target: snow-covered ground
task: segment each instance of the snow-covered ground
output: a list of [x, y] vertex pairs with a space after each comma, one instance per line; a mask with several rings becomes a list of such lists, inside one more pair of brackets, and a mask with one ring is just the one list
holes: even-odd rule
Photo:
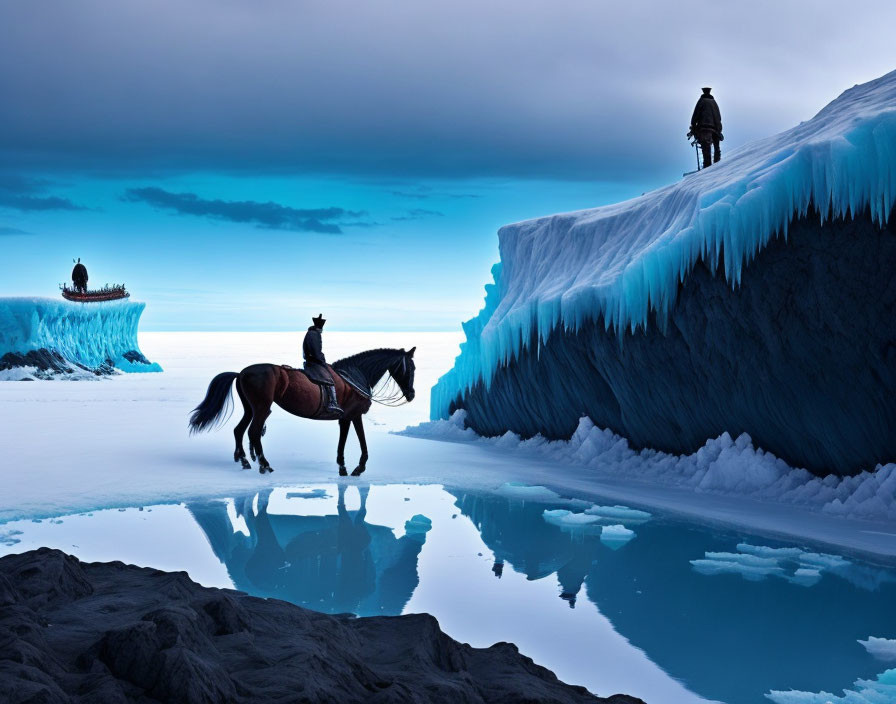
[[[118, 376], [90, 381], [0, 382], [5, 457], [2, 470], [5, 488], [0, 507], [0, 521], [66, 514], [100, 508], [185, 500], [198, 497], [227, 496], [273, 485], [333, 481], [337, 425], [295, 418], [278, 409], [272, 414], [264, 440], [266, 454], [276, 471], [269, 476], [241, 470], [232, 461], [234, 419], [218, 432], [189, 437], [186, 417], [203, 396], [209, 380], [220, 371], [235, 370], [258, 360], [298, 364], [302, 332], [290, 333], [140, 333], [141, 350], [165, 369], [162, 374]], [[401, 408], [374, 407], [366, 419], [371, 458], [362, 482], [430, 482], [496, 489], [509, 481], [546, 486], [556, 492], [694, 517], [703, 522], [742, 527], [772, 537], [794, 537], [812, 544], [833, 546], [884, 561], [896, 561], [896, 521], [887, 512], [864, 517], [858, 512], [822, 510], [833, 505], [837, 488], [820, 481], [817, 494], [830, 497], [823, 501], [812, 498], [814, 489], [775, 460], [734, 442], [683, 459], [657, 453], [633, 453], [603, 431], [591, 428], [577, 448], [568, 443], [563, 451], [536, 442], [520, 443], [511, 438], [447, 443], [387, 433], [424, 421], [429, 413], [424, 392], [449, 364], [461, 336], [453, 333], [329, 333], [325, 337], [325, 350], [331, 359], [371, 347], [417, 347], [417, 401]], [[357, 459], [357, 442], [350, 436], [347, 462]], [[865, 484], [847, 493], [860, 506]], [[682, 467], [703, 468], [705, 482]], [[892, 507], [892, 487], [886, 482], [889, 499]], [[742, 487], [732, 480], [744, 476]]]

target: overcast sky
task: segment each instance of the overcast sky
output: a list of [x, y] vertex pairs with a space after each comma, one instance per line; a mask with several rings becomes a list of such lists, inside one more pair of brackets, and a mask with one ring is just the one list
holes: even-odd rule
[[290, 328], [304, 322], [307, 307], [327, 307], [338, 328], [451, 328], [475, 313], [497, 251], [496, 228], [507, 221], [612, 202], [677, 179], [694, 159], [684, 136], [701, 85], [713, 85], [725, 124], [724, 152], [807, 119], [845, 89], [896, 69], [896, 2], [532, 2], [254, 1], [5, 0], [0, 8], [0, 243], [15, 271], [0, 284], [0, 292], [54, 295], [53, 286], [68, 276], [71, 256], [81, 256], [101, 280], [125, 280], [148, 305], [146, 322], [154, 328]]

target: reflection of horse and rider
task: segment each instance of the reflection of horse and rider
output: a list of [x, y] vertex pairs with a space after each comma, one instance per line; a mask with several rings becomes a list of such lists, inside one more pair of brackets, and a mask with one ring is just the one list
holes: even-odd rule
[[223, 501], [191, 504], [188, 508], [206, 535], [215, 554], [226, 566], [235, 588], [257, 595], [282, 599], [329, 613], [354, 613], [358, 615], [399, 615], [419, 583], [417, 560], [426, 538], [425, 532], [410, 531], [398, 539], [390, 527], [371, 524], [366, 521], [369, 486], [359, 486], [360, 508], [348, 511], [345, 502], [345, 484], [337, 487], [338, 494], [336, 514], [307, 516], [269, 512], [270, 491], [258, 495], [255, 510], [252, 497], [236, 500], [236, 515], [245, 521], [249, 535], [234, 529]]
[[[415, 347], [409, 350], [384, 348], [359, 353], [328, 364], [322, 350], [322, 331], [325, 319], [319, 314], [306, 333], [303, 343], [304, 370], [277, 364], [253, 364], [238, 372], [222, 372], [211, 380], [204, 400], [193, 410], [189, 423], [191, 432], [202, 432], [219, 424], [227, 412], [232, 386], [236, 387], [244, 412], [234, 431], [235, 443], [234, 460], [245, 469], [251, 468], [243, 447], [243, 435], [248, 431], [250, 457], [258, 462], [260, 474], [273, 471], [264, 454], [261, 440], [274, 403], [293, 415], [316, 420], [338, 420], [340, 430], [337, 451], [337, 463], [340, 475], [347, 475], [344, 458], [344, 450], [350, 426], [355, 428], [361, 451], [359, 463], [351, 475], [357, 476], [365, 471], [368, 454], [362, 416], [369, 411], [373, 402], [393, 406], [412, 401], [414, 397]], [[380, 383], [388, 373], [387, 382]]]

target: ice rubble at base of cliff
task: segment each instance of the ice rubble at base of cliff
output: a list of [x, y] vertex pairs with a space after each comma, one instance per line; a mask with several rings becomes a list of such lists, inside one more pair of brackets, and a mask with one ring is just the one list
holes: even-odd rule
[[447, 420], [433, 421], [408, 428], [400, 433], [409, 436], [450, 441], [472, 442], [561, 464], [587, 466], [602, 474], [703, 492], [737, 495], [764, 501], [797, 505], [836, 516], [886, 522], [896, 521], [896, 464], [889, 464], [849, 477], [828, 476], [820, 479], [804, 469], [794, 468], [771, 454], [754, 447], [750, 437], [744, 434], [733, 440], [727, 433], [709, 441], [694, 454], [676, 455], [650, 450], [634, 451], [625, 439], [605, 429], [598, 428], [587, 418], [582, 418], [576, 431], [569, 440], [549, 441], [539, 435], [524, 441], [512, 432], [493, 438], [481, 437], [465, 425], [466, 412], [460, 409]]

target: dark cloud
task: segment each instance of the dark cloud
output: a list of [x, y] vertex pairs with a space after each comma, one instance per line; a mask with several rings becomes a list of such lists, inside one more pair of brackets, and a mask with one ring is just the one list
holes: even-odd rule
[[474, 199], [482, 197], [478, 194], [462, 193], [445, 193], [433, 191], [431, 188], [419, 187], [414, 190], [391, 190], [390, 194], [397, 197], [416, 199], [426, 199], [435, 197], [439, 198], [454, 199]]
[[[847, 13], [832, 0], [757, 0], [747, 3], [613, 3], [579, 0], [551, 4], [533, 0], [437, 0], [426, 3], [270, 0], [260, 3], [213, 0], [130, 2], [111, 0], [0, 2], [0, 163], [45, 172], [66, 169], [137, 175], [214, 169], [269, 174], [323, 173], [361, 176], [574, 178], [619, 181], [666, 173], [679, 174], [692, 163], [685, 133], [701, 85], [713, 85], [726, 125], [726, 149], [787, 128], [808, 117], [848, 87], [893, 69], [892, 28], [896, 23], [896, 4], [889, 0], [853, 3]], [[24, 202], [31, 207], [62, 206], [63, 202]]]
[[33, 234], [31, 232], [14, 227], [10, 226], [6, 226], [0, 225], [0, 237], [7, 236], [29, 235]]
[[[174, 193], [157, 187], [129, 188], [121, 198], [125, 201], [146, 203], [156, 208], [173, 211], [179, 214], [206, 217], [217, 220], [251, 224], [261, 228], [332, 234], [342, 234], [342, 226], [349, 225], [338, 221], [346, 217], [355, 218], [366, 215], [366, 211], [354, 211], [336, 207], [309, 209], [299, 209], [272, 202], [244, 201], [232, 201], [202, 198], [194, 193]], [[353, 222], [354, 227], [363, 223]]]
[[405, 221], [418, 220], [433, 217], [440, 217], [444, 216], [444, 213], [440, 211], [418, 208], [409, 210], [405, 215], [392, 217], [392, 221]]
[[15, 174], [0, 174], [0, 207], [25, 211], [85, 210], [84, 207], [76, 204], [67, 198], [47, 194], [46, 190], [50, 182], [39, 179], [28, 179]]

